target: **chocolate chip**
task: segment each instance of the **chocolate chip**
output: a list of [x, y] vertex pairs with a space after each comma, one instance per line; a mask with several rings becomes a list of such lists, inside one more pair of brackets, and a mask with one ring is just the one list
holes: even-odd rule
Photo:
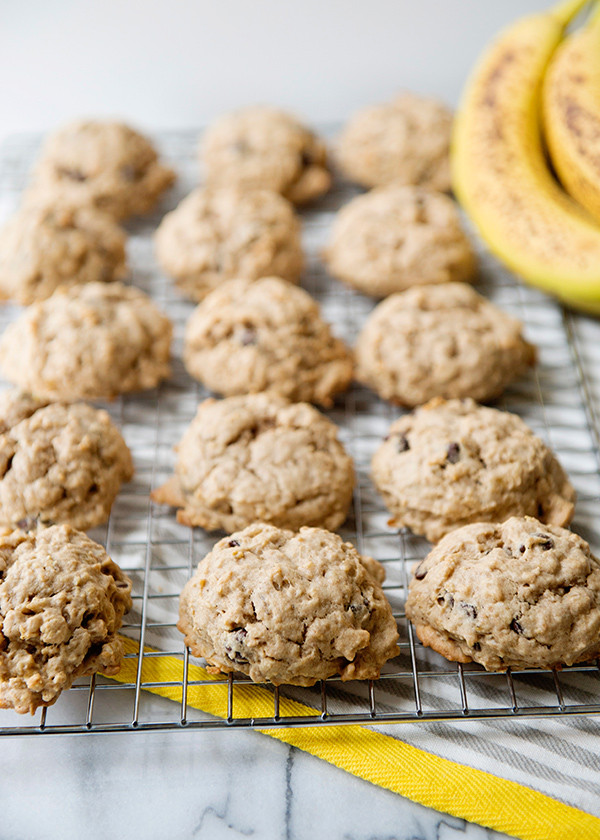
[[38, 524], [38, 517], [27, 517], [23, 518], [16, 522], [16, 527], [21, 530], [28, 531], [36, 528]]
[[475, 606], [461, 601], [460, 605], [469, 618], [473, 619], [477, 618], [478, 612]]
[[422, 580], [426, 577], [427, 573], [427, 569], [422, 569], [423, 563], [420, 563], [416, 570], [414, 574], [415, 579], [418, 580]]
[[518, 619], [513, 619], [510, 624], [510, 629], [514, 632], [519, 635], [523, 635], [524, 634], [524, 630], [523, 628], [517, 620]]
[[533, 535], [536, 540], [535, 544], [539, 546], [542, 550], [546, 551], [552, 549], [554, 546], [554, 541], [549, 535], [541, 533], [537, 533]]
[[240, 542], [234, 539], [233, 539], [228, 542], [228, 546], [231, 547], [235, 547], [240, 546]]
[[257, 335], [256, 330], [250, 327], [245, 327], [240, 335], [240, 340], [242, 345], [246, 346], [253, 345], [257, 345]]
[[459, 444], [455, 442], [451, 442], [448, 446], [447, 450], [446, 459], [449, 463], [453, 464], [457, 463], [460, 458], [460, 448]]
[[121, 174], [124, 179], [130, 182], [135, 182], [141, 179], [143, 172], [133, 166], [129, 164], [124, 164], [120, 170]]
[[246, 154], [249, 150], [248, 144], [243, 140], [238, 140], [232, 144], [231, 148], [238, 154]]
[[314, 161], [313, 156], [307, 151], [303, 151], [301, 154], [301, 164], [302, 168], [306, 168], [313, 165]]
[[83, 182], [87, 180], [87, 176], [85, 174], [78, 170], [66, 167], [58, 167], [58, 173], [62, 176], [66, 177], [74, 181]]
[[233, 645], [225, 645], [225, 649], [227, 653], [228, 658], [237, 664], [247, 664], [249, 660], [236, 648], [243, 647], [245, 637], [247, 636], [247, 630], [243, 627], [235, 628], [233, 632]]
[[525, 545], [520, 545], [519, 548], [519, 552], [523, 554], [524, 552], [525, 554], [526, 549]]
[[479, 651], [481, 650], [481, 646], [479, 642], [475, 642], [472, 646], [474, 651]]
[[410, 450], [410, 443], [405, 435], [400, 435], [398, 439], [397, 446], [397, 451], [400, 453]]
[[447, 592], [446, 592], [439, 596], [438, 595], [437, 601], [440, 606], [448, 603], [449, 608], [452, 609], [455, 603], [453, 595]]

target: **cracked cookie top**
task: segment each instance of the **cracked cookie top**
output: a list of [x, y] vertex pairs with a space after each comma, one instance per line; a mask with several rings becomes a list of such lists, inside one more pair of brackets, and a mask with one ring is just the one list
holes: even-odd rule
[[58, 197], [75, 206], [90, 205], [102, 210], [119, 219], [151, 211], [161, 195], [175, 181], [175, 172], [159, 162], [156, 150], [148, 139], [127, 125], [119, 122], [88, 120], [79, 120], [64, 126], [49, 137], [43, 147], [29, 191], [33, 198], [40, 194]]
[[165, 216], [155, 235], [157, 259], [167, 274], [175, 278], [177, 286], [191, 299], [198, 301], [224, 281], [238, 276], [252, 280], [274, 274], [296, 283], [303, 267], [300, 224], [290, 204], [280, 195], [268, 189], [243, 190], [237, 186], [195, 190], [187, 196], [175, 210]]
[[50, 705], [55, 702], [62, 690], [69, 688], [75, 678], [98, 672], [111, 675], [119, 671], [123, 654], [122, 645], [117, 635], [123, 616], [131, 607], [131, 582], [100, 546], [82, 533], [63, 524], [25, 534], [21, 531], [0, 533], [0, 619], [2, 626], [0, 657], [0, 708], [11, 708], [20, 713], [34, 712], [37, 707]]
[[522, 337], [523, 325], [480, 295], [468, 285], [461, 282], [421, 287], [414, 287], [389, 297], [375, 307], [360, 333], [355, 350], [358, 379], [376, 391], [381, 397], [410, 407], [422, 404], [437, 396], [448, 399], [467, 397], [484, 402], [498, 397], [512, 380], [524, 372], [535, 360], [535, 349]]
[[388, 103], [372, 106], [359, 111], [349, 121], [339, 138], [337, 157], [342, 170], [347, 177], [368, 188], [393, 183], [427, 186], [442, 192], [448, 191], [451, 185], [449, 157], [449, 149], [453, 115], [446, 106], [436, 100], [404, 92]]
[[83, 531], [105, 522], [122, 483], [133, 477], [133, 465], [129, 449], [107, 412], [95, 409], [85, 404], [47, 404], [16, 391], [0, 394], [0, 525], [25, 530], [41, 525], [65, 523]]
[[406, 612], [422, 642], [453, 661], [476, 662], [491, 670], [534, 667], [551, 668], [596, 658], [600, 651], [600, 564], [581, 537], [560, 527], [544, 524], [531, 517], [512, 517], [502, 524], [471, 524], [449, 533], [415, 569], [406, 605]]
[[392, 515], [391, 525], [406, 526], [434, 543], [451, 530], [471, 522], [501, 522], [515, 515], [533, 515], [543, 522], [563, 526], [571, 520], [574, 509], [575, 491], [554, 454], [517, 415], [481, 406], [469, 399], [447, 401], [437, 398], [411, 414], [403, 416], [393, 423], [386, 438], [372, 458], [372, 478]]
[[178, 625], [193, 655], [204, 657], [215, 672], [241, 671], [257, 682], [269, 681], [276, 684], [310, 685], [338, 673], [342, 679], [376, 679], [384, 662], [397, 654], [398, 633], [392, 612], [380, 585], [384, 577], [383, 567], [371, 558], [359, 555], [354, 547], [328, 531], [316, 528], [303, 528], [297, 533], [262, 524], [255, 524], [220, 541], [202, 561], [182, 592]]
[[205, 131], [200, 150], [208, 185], [237, 185], [244, 188], [268, 188], [280, 193], [296, 205], [311, 201], [329, 190], [331, 183], [325, 145], [316, 135], [288, 113], [271, 107], [256, 106], [243, 109], [221, 116]]
[[169, 375], [169, 363], [172, 326], [169, 320], [140, 289], [116, 283], [89, 283], [83, 286], [57, 290], [48, 300], [33, 304], [6, 329], [0, 340], [0, 367], [5, 377], [25, 391], [48, 400], [110, 399], [121, 393], [152, 388]]
[[25, 305], [48, 298], [60, 286], [74, 286], [96, 281], [105, 282], [121, 279], [127, 275], [125, 248], [126, 236], [109, 215], [97, 211], [92, 207], [70, 208], [57, 205], [36, 205], [31, 203], [22, 207], [8, 222], [0, 232], [0, 297], [13, 300]]
[[345, 521], [351, 501], [354, 483], [353, 461], [338, 440], [336, 426], [311, 406], [304, 403], [291, 403], [273, 394], [257, 394], [220, 400], [209, 399], [200, 404], [196, 415], [177, 448], [177, 460], [174, 477], [151, 494], [154, 501], [180, 508], [177, 515], [178, 521], [189, 526], [200, 526], [210, 530], [222, 529], [230, 533], [257, 521], [269, 522], [281, 527], [297, 529], [304, 525], [317, 525], [333, 529]]
[[353, 370], [352, 355], [342, 340], [332, 334], [329, 324], [322, 319], [318, 304], [304, 291], [276, 277], [268, 277], [253, 282], [245, 279], [232, 280], [215, 290], [199, 305], [190, 318], [185, 331], [184, 360], [188, 372], [212, 390], [227, 396], [268, 390], [295, 401], [313, 402], [327, 406], [332, 405], [334, 395], [349, 387]]
[[448, 196], [418, 187], [391, 185], [356, 197], [341, 209], [335, 218], [325, 256], [329, 270], [333, 275], [368, 294], [379, 297], [402, 291], [410, 286], [472, 280], [476, 269], [476, 259], [469, 241], [462, 228], [456, 205]]

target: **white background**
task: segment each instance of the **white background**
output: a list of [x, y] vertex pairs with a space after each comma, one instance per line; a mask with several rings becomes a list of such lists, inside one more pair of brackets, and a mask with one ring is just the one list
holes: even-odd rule
[[521, 14], [549, 6], [549, 0], [301, 0], [63, 0], [0, 0], [0, 136], [17, 131], [46, 130], [74, 116], [119, 115], [148, 130], [200, 126], [218, 113], [239, 105], [261, 101], [290, 107], [312, 120], [344, 119], [356, 107], [389, 97], [402, 86], [434, 94], [454, 105], [467, 74], [481, 48], [498, 29]]

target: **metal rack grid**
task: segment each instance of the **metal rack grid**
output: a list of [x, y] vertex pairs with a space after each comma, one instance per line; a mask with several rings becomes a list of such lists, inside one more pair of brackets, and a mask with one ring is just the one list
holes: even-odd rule
[[[357, 385], [340, 398], [328, 415], [340, 426], [340, 437], [354, 458], [358, 472], [352, 514], [340, 533], [386, 566], [385, 588], [400, 630], [400, 656], [385, 665], [379, 681], [344, 683], [334, 677], [313, 688], [254, 686], [243, 674], [204, 680], [190, 679], [191, 658], [175, 626], [179, 592], [194, 568], [218, 537], [176, 524], [172, 511], [151, 504], [148, 493], [172, 471], [173, 447], [193, 417], [198, 402], [208, 394], [188, 377], [181, 362], [182, 330], [193, 305], [181, 299], [155, 265], [152, 252], [152, 235], [161, 214], [129, 225], [131, 281], [149, 292], [175, 323], [173, 377], [154, 391], [126, 397], [104, 406], [120, 426], [135, 458], [136, 476], [117, 498], [107, 526], [90, 532], [132, 578], [134, 606], [121, 631], [147, 652], [126, 654], [136, 665], [136, 680], [123, 684], [98, 676], [79, 680], [52, 706], [27, 719], [8, 711], [0, 711], [0, 735], [231, 728], [261, 728], [357, 723], [369, 724], [584, 715], [600, 714], [600, 662], [588, 663], [553, 672], [532, 669], [492, 674], [475, 665], [452, 664], [420, 644], [404, 614], [404, 600], [411, 567], [427, 553], [429, 545], [406, 530], [390, 530], [386, 512], [368, 477], [370, 457], [399, 411]], [[521, 286], [491, 257], [482, 252], [479, 291], [525, 322], [527, 336], [540, 348], [538, 367], [511, 387], [498, 406], [518, 413], [557, 453], [579, 492], [574, 527], [600, 552], [600, 456], [597, 399], [600, 395], [598, 324], [568, 312], [537, 291]], [[328, 278], [318, 257], [335, 211], [357, 192], [349, 184], [337, 183], [333, 191], [314, 207], [302, 212], [308, 265], [301, 285], [317, 298], [336, 332], [352, 343], [375, 302]], [[3, 219], [17, 204], [39, 145], [38, 137], [22, 136], [10, 139], [0, 152], [0, 214]], [[160, 134], [156, 142], [180, 174], [177, 187], [161, 211], [171, 208], [197, 183], [195, 152], [197, 131]], [[187, 704], [190, 690], [205, 685], [223, 685], [227, 693], [227, 715], [222, 719], [200, 713]], [[143, 662], [168, 655], [182, 662], [184, 676], [175, 682], [149, 682], [143, 678]], [[251, 691], [270, 692], [274, 709], [270, 716], [236, 717], [236, 693], [243, 689], [246, 698]], [[282, 713], [280, 698], [296, 699], [315, 709], [314, 715], [291, 717]], [[182, 701], [175, 703], [143, 690], [160, 688], [181, 689]], [[9, 305], [0, 309], [0, 329], [15, 317], [19, 309]]]

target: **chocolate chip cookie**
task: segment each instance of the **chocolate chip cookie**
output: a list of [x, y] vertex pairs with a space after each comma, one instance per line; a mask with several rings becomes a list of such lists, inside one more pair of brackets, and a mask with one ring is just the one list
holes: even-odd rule
[[0, 653], [0, 707], [13, 709], [20, 713], [34, 712], [36, 708], [53, 704], [62, 691], [70, 687], [75, 678], [97, 672], [113, 676], [120, 669], [123, 653], [122, 644], [117, 635], [123, 616], [131, 607], [131, 582], [100, 546], [84, 534], [65, 525], [58, 525], [28, 533], [17, 531], [0, 533], [0, 617], [3, 643]]
[[499, 397], [509, 383], [535, 362], [535, 349], [522, 336], [522, 324], [492, 304], [463, 282], [423, 287], [415, 287], [387, 298], [374, 309], [359, 336], [355, 352], [358, 380], [374, 389], [383, 398], [411, 407], [424, 403], [436, 396], [451, 398], [471, 397], [479, 401], [487, 401]]
[[453, 114], [441, 102], [407, 92], [399, 95], [390, 102], [366, 108], [355, 114], [349, 121], [339, 139], [337, 158], [343, 172], [350, 179], [368, 188], [393, 183], [427, 186], [443, 192], [450, 190], [449, 148]]
[[19, 210], [0, 232], [0, 298], [14, 300], [25, 305], [48, 298], [59, 286], [73, 286], [91, 282], [106, 282], [121, 279], [127, 275], [125, 247], [126, 237], [110, 216], [91, 207], [69, 208], [54, 204], [37, 205], [30, 203]]
[[295, 204], [303, 204], [313, 200], [329, 190], [331, 183], [331, 176], [327, 166], [326, 147], [316, 135], [287, 112], [268, 107], [254, 106], [221, 116], [207, 130], [203, 138], [200, 151], [205, 170], [206, 180], [209, 185], [236, 185], [245, 189], [268, 188], [283, 195]]
[[14, 391], [0, 394], [0, 525], [25, 530], [41, 525], [64, 523], [85, 531], [107, 520], [113, 503], [122, 483], [133, 477], [133, 465], [130, 452], [120, 433], [106, 412], [81, 403], [68, 405], [56, 403], [47, 405]]
[[198, 301], [225, 280], [240, 277], [253, 279], [274, 274], [296, 283], [303, 267], [300, 224], [289, 202], [277, 193], [265, 189], [243, 190], [237, 186], [195, 190], [172, 212], [165, 217], [157, 230], [155, 238], [157, 259], [166, 273], [175, 278], [176, 284], [189, 298]]
[[172, 326], [169, 320], [140, 289], [119, 284], [89, 283], [83, 286], [59, 290], [46, 300], [34, 304], [6, 329], [0, 340], [0, 368], [7, 379], [24, 390], [48, 400], [71, 401], [82, 399], [110, 399], [121, 393], [152, 388], [169, 375], [169, 361]]
[[456, 205], [448, 196], [420, 187], [391, 185], [354, 198], [335, 217], [328, 247], [324, 256], [330, 272], [336, 277], [370, 295], [383, 297], [412, 286], [472, 280], [476, 270], [476, 259], [469, 241], [462, 228]]
[[148, 139], [127, 125], [119, 122], [92, 120], [79, 120], [64, 126], [49, 137], [43, 147], [30, 188], [30, 196], [49, 195], [76, 206], [93, 206], [103, 210], [118, 219], [150, 212], [162, 194], [175, 180], [175, 171], [160, 163], [155, 149]]
[[383, 567], [371, 558], [359, 555], [351, 544], [323, 529], [303, 528], [297, 533], [262, 524], [255, 524], [220, 541], [202, 561], [182, 592], [178, 627], [193, 655], [205, 657], [214, 672], [242, 671], [254, 681], [307, 686], [338, 673], [343, 680], [378, 678], [383, 664], [397, 654], [398, 631], [391, 610], [380, 585], [384, 577]]
[[406, 605], [406, 612], [422, 642], [452, 661], [477, 662], [492, 671], [530, 667], [553, 668], [595, 658], [600, 652], [600, 562], [591, 554], [589, 546], [581, 537], [565, 529], [542, 523], [531, 517], [514, 517], [501, 524], [473, 523], [448, 534], [415, 569]]
[[152, 493], [152, 500], [179, 508], [177, 518], [181, 524], [231, 532], [257, 521], [267, 522], [296, 530], [305, 524], [335, 529], [345, 520], [351, 502], [354, 483], [353, 462], [337, 438], [337, 427], [314, 408], [304, 403], [293, 404], [274, 394], [256, 394], [219, 400], [209, 399], [200, 404], [196, 415], [177, 448], [178, 454], [174, 477]]
[[268, 277], [253, 282], [246, 279], [231, 280], [211, 293], [195, 310], [185, 328], [184, 359], [188, 372], [212, 390], [228, 396], [269, 390], [295, 401], [313, 402], [327, 406], [332, 405], [334, 396], [348, 387], [352, 379], [353, 365], [351, 354], [343, 341], [333, 336], [330, 327], [321, 317], [318, 305], [306, 292], [276, 277]]
[[512, 516], [532, 515], [544, 522], [562, 526], [569, 523], [574, 512], [575, 491], [552, 451], [514, 414], [480, 406], [470, 399], [447, 401], [437, 398], [409, 415], [405, 415], [393, 423], [387, 437], [375, 454], [372, 463], [372, 478], [392, 515], [390, 525], [407, 527], [434, 543], [454, 529], [471, 522], [501, 522]]

